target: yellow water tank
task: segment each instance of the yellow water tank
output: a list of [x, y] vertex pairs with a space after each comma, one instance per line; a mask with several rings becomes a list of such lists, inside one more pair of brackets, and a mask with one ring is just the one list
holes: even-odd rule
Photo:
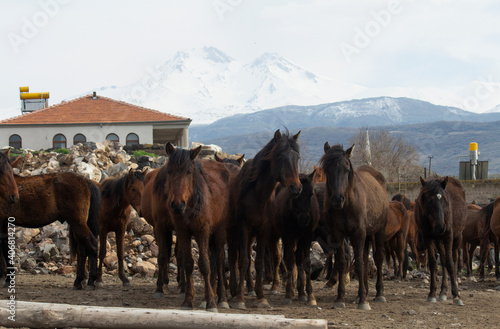
[[20, 87], [20, 91], [21, 93], [25, 92], [29, 92], [29, 87], [27, 86], [22, 86], [24, 87]]
[[49, 92], [46, 92], [32, 93], [25, 92], [20, 94], [20, 98], [23, 99], [48, 99], [49, 97]]
[[478, 149], [478, 143], [474, 142], [473, 142], [469, 144], [469, 150], [472, 151], [477, 151]]

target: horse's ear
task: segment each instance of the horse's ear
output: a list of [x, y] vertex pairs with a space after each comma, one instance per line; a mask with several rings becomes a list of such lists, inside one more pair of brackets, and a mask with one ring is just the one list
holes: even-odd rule
[[243, 154], [239, 159], [238, 157], [237, 161], [241, 167], [243, 165], [244, 161], [245, 154]]
[[214, 158], [217, 162], [221, 162], [222, 164], [223, 160], [224, 159], [219, 158], [217, 154], [217, 153], [214, 154]]
[[274, 137], [274, 141], [277, 142], [281, 137], [281, 133], [279, 129], [275, 132]]
[[168, 141], [165, 147], [165, 150], [168, 156], [169, 156], [175, 152], [175, 148], [174, 145], [169, 142]]
[[314, 177], [317, 171], [316, 172], [317, 167], [315, 166], [314, 166], [315, 167], [313, 171], [309, 176], [309, 178], [312, 182], [314, 179]]
[[327, 153], [327, 151], [331, 148], [328, 142], [325, 142], [324, 147], [324, 152]]
[[134, 173], [134, 169], [130, 168], [127, 176], [127, 181], [129, 182], [133, 179]]
[[10, 155], [10, 150], [12, 149], [8, 148], [4, 153], [8, 158]]
[[20, 154], [15, 160], [11, 162], [11, 164], [12, 168], [16, 168], [19, 164], [22, 157]]
[[443, 191], [446, 187], [448, 181], [448, 177], [447, 175], [441, 183], [441, 187], [443, 188]]
[[193, 160], [197, 157], [200, 152], [202, 148], [201, 144], [200, 146], [194, 149], [191, 149], [190, 152], [190, 156], [191, 160]]
[[314, 169], [314, 171], [316, 171], [318, 167], [315, 165], [313, 165]]
[[420, 175], [420, 181], [422, 186], [423, 186], [427, 183], [426, 182]]
[[293, 135], [293, 139], [296, 141], [297, 141], [300, 135], [301, 131], [300, 130], [297, 134]]
[[350, 148], [345, 151], [347, 158], [350, 158], [354, 149], [355, 145], [354, 143]]

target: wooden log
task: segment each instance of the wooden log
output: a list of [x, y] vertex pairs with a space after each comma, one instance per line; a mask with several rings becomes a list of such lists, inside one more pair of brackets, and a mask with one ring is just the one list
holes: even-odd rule
[[[69, 327], [106, 328], [120, 328], [124, 329], [137, 328], [171, 328], [175, 329], [220, 328], [321, 328], [327, 328], [327, 321], [323, 319], [291, 319], [281, 316], [250, 314], [213, 313], [202, 311], [185, 311], [166, 309], [132, 308], [90, 306], [63, 304], [30, 302], [16, 301], [14, 305], [3, 299], [0, 303], [0, 325], [8, 327], [27, 327], [46, 328]], [[16, 321], [11, 321], [14, 313]]]

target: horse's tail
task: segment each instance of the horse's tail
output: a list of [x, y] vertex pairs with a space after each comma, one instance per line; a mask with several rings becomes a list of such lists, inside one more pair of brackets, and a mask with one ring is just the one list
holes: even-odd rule
[[87, 225], [96, 239], [97, 239], [99, 233], [98, 224], [98, 213], [100, 205], [101, 200], [101, 196], [100, 191], [96, 184], [90, 180], [86, 180], [89, 187], [90, 193], [90, 204], [88, 217], [87, 221]]
[[490, 224], [492, 215], [493, 213], [495, 202], [492, 202], [487, 205], [483, 207], [480, 211], [481, 218], [485, 221], [483, 228], [482, 236], [482, 240], [489, 239], [489, 237], [491, 230]]
[[[97, 244], [98, 230], [98, 212], [100, 204], [101, 198], [99, 189], [95, 183], [90, 180], [86, 180], [90, 191], [90, 203], [87, 221], [87, 225], [91, 232], [93, 236], [91, 240], [92, 245], [90, 246], [93, 251], [97, 252], [98, 242]], [[69, 226], [69, 242], [70, 252], [73, 257], [77, 256], [78, 250], [78, 241], [75, 233], [71, 226]]]

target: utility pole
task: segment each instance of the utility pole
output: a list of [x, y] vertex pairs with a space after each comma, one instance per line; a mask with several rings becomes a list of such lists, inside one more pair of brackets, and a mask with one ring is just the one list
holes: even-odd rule
[[433, 157], [434, 156], [428, 156], [429, 160], [429, 177], [431, 177], [431, 161]]

